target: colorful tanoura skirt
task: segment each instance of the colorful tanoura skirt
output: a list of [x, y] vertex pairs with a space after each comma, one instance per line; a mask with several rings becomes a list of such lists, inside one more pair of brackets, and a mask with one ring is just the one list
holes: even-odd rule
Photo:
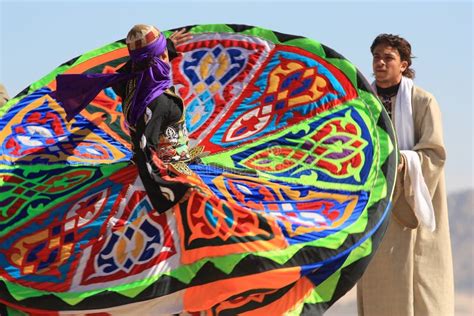
[[[66, 122], [64, 110], [49, 94], [55, 90], [55, 75], [62, 73], [106, 73], [115, 71], [129, 59], [123, 39], [73, 59], [30, 86], [0, 109], [0, 302], [3, 313], [19, 314], [76, 315], [99, 313], [103, 315], [155, 315], [185, 312], [224, 315], [246, 314], [263, 315], [296, 314], [316, 315], [322, 313], [353, 286], [364, 270], [383, 235], [390, 206], [397, 161], [393, 128], [380, 103], [357, 68], [333, 50], [314, 40], [249, 26], [223, 24], [190, 26], [194, 38], [176, 48], [182, 54], [171, 63], [174, 83], [186, 106], [186, 125], [192, 149], [200, 156], [183, 168], [165, 164], [156, 174], [169, 185], [156, 187], [172, 207], [154, 207], [139, 175], [138, 166], [132, 162], [130, 140], [121, 110], [121, 101], [111, 89], [105, 89], [72, 121]], [[174, 188], [191, 187], [178, 197]]]

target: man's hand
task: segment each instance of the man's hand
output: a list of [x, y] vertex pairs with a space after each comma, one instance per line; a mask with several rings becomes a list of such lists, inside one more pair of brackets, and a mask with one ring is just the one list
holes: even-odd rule
[[192, 38], [192, 34], [187, 31], [186, 30], [185, 28], [181, 29], [181, 30], [173, 32], [169, 37], [169, 38], [173, 43], [176, 47], [177, 46], [191, 39]]
[[397, 170], [399, 173], [403, 170], [405, 163], [405, 158], [403, 154], [400, 154], [400, 161], [398, 165]]

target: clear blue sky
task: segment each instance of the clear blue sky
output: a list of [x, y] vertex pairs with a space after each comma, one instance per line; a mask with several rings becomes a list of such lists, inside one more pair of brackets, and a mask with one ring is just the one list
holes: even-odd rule
[[372, 80], [370, 45], [374, 37], [380, 33], [400, 34], [411, 42], [415, 58], [414, 67], [417, 72], [415, 83], [433, 93], [438, 100], [443, 115], [445, 143], [449, 154], [446, 167], [448, 191], [452, 192], [473, 187], [473, 60], [473, 5], [471, 1], [400, 1], [394, 2], [372, 1], [274, 1], [178, 1], [44, 1], [0, 0], [0, 32], [1, 36], [0, 57], [0, 79], [13, 97], [29, 84], [39, 79], [60, 64], [78, 55], [113, 41], [123, 38], [132, 25], [142, 23], [153, 24], [164, 30], [194, 24], [226, 23], [255, 25], [284, 33], [299, 35], [315, 39], [339, 52], [355, 64], [368, 79]]

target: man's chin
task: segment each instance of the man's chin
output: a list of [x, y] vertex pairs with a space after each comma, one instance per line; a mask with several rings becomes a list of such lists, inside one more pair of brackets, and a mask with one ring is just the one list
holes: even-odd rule
[[375, 80], [378, 82], [382, 82], [386, 81], [386, 77], [381, 75], [375, 75]]
[[376, 83], [380, 85], [385, 85], [389, 83], [389, 82], [386, 77], [377, 77], [376, 75], [375, 79]]

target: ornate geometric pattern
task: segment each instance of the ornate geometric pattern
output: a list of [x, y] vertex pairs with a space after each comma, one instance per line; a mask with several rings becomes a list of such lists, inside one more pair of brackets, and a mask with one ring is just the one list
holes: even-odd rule
[[[190, 133], [191, 152], [199, 152], [187, 166], [157, 164], [152, 183], [137, 166], [137, 154], [132, 151], [121, 100], [110, 87], [101, 91], [82, 112], [67, 123], [61, 104], [54, 100], [57, 74], [114, 73], [129, 60], [125, 41], [118, 41], [68, 61], [9, 101], [2, 110], [0, 121], [0, 303], [31, 313], [114, 313], [138, 304], [152, 314], [195, 312], [272, 315], [308, 313], [321, 314], [350, 288], [365, 267], [378, 241], [386, 224], [397, 164], [397, 149], [391, 122], [367, 84], [353, 65], [331, 49], [313, 40], [244, 25], [197, 25], [189, 28], [194, 37], [176, 48], [179, 54], [172, 62], [172, 73], [176, 91], [184, 100], [186, 123]], [[169, 197], [170, 204], [160, 208], [155, 192]], [[174, 188], [183, 187], [187, 187], [179, 197], [171, 199]]]
[[368, 175], [368, 171], [372, 163], [373, 146], [368, 128], [358, 112], [350, 108], [345, 108], [318, 120], [302, 125], [298, 130], [292, 129], [287, 134], [282, 134], [276, 139], [253, 147], [232, 155], [232, 159], [239, 162], [237, 166], [258, 171], [282, 178], [300, 178], [304, 176], [315, 175], [318, 182], [361, 184], [365, 183]]
[[113, 216], [117, 207], [117, 199], [124, 183], [117, 182], [120, 178], [131, 179], [134, 171], [129, 168], [121, 170], [117, 175], [94, 186], [78, 195], [40, 215], [35, 217], [30, 221], [13, 230], [2, 238], [0, 249], [0, 262], [9, 262], [9, 265], [0, 267], [0, 277], [33, 288], [43, 290], [54, 290], [60, 292], [69, 290], [72, 279], [83, 249], [89, 243], [94, 243], [101, 238], [102, 231]]
[[331, 108], [356, 97], [356, 92], [346, 77], [336, 68], [317, 56], [308, 54], [296, 48], [280, 47], [273, 51], [265, 63], [235, 103], [232, 109], [225, 113], [222, 124], [211, 132], [206, 140], [211, 143], [205, 148], [213, 151], [220, 146], [224, 148], [241, 145], [301, 122]]
[[88, 121], [78, 118], [75, 124], [66, 124], [64, 112], [54, 99], [47, 94], [49, 92], [46, 88], [43, 92], [45, 95], [26, 105], [22, 102], [15, 108], [2, 118], [3, 127], [0, 133], [2, 150], [0, 162], [10, 165], [13, 161], [17, 164], [43, 163], [48, 164], [58, 163], [66, 161], [73, 163], [92, 164], [109, 163], [123, 160], [131, 157], [128, 149], [100, 130]]
[[67, 196], [77, 194], [106, 175], [110, 171], [100, 168], [83, 167], [79, 168], [66, 167], [46, 168], [42, 170], [32, 167], [20, 169], [17, 168], [12, 170], [6, 169], [0, 170], [0, 192], [2, 196], [0, 203], [0, 237], [14, 227], [23, 222], [47, 211], [49, 207], [53, 208], [60, 201], [66, 199]]
[[320, 239], [335, 233], [339, 230], [352, 224], [357, 220], [366, 206], [368, 199], [368, 193], [364, 192], [353, 193], [340, 191], [334, 192], [321, 191], [314, 189], [310, 190], [307, 186], [293, 186], [263, 179], [255, 176], [236, 175], [231, 173], [215, 173], [206, 176], [205, 181], [212, 182], [209, 186], [217, 196], [232, 203], [254, 210], [269, 214], [273, 217], [278, 219], [282, 230], [290, 244]]
[[113, 226], [107, 237], [102, 239], [84, 250], [90, 256], [84, 256], [84, 269], [81, 273], [80, 282], [73, 287], [77, 289], [92, 289], [98, 285], [103, 286], [105, 282], [110, 286], [126, 279], [131, 280], [139, 280], [149, 275], [153, 269], [157, 269], [164, 261], [177, 254], [177, 250], [174, 244], [174, 240], [170, 226], [168, 217], [166, 213], [160, 214], [154, 212], [145, 191], [137, 191], [130, 196], [128, 205], [122, 205], [124, 209], [118, 211], [121, 215], [120, 222], [125, 224]]
[[229, 205], [221, 200], [194, 193], [189, 198], [187, 203], [181, 205], [177, 214], [178, 230], [180, 234], [182, 254], [182, 261], [187, 264], [209, 256], [221, 256], [234, 253], [245, 252], [252, 248], [266, 250], [283, 248], [286, 244], [282, 237], [281, 232], [273, 218], [261, 214], [250, 212], [243, 208]]
[[203, 131], [213, 125], [213, 121], [218, 119], [218, 113], [239, 94], [251, 74], [256, 70], [269, 53], [272, 43], [255, 38], [252, 42], [247, 38], [237, 34], [222, 35], [221, 42], [207, 35], [197, 35], [188, 43], [179, 47], [179, 51], [184, 55], [173, 60], [174, 82], [185, 102], [187, 108], [186, 115], [187, 128], [191, 138], [202, 138]]

